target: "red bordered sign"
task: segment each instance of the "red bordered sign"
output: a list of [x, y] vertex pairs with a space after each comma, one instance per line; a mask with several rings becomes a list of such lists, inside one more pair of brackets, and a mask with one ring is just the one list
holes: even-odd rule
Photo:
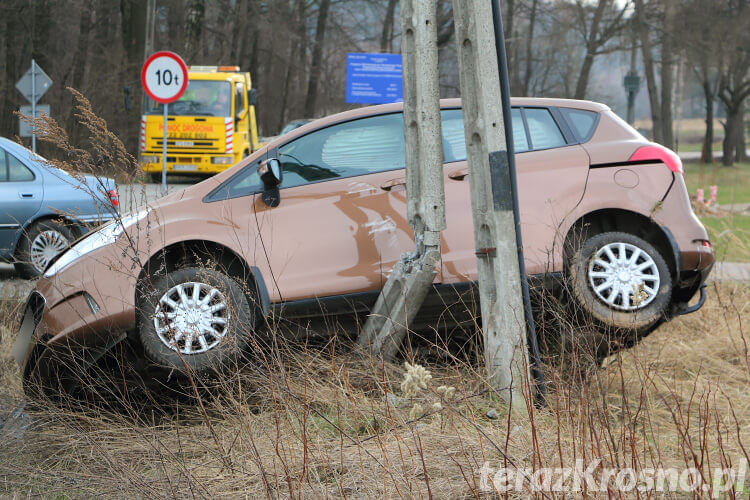
[[169, 51], [160, 51], [150, 56], [143, 65], [141, 73], [141, 81], [145, 92], [153, 100], [160, 103], [170, 103], [180, 98], [185, 91], [188, 81], [187, 67], [181, 56]]

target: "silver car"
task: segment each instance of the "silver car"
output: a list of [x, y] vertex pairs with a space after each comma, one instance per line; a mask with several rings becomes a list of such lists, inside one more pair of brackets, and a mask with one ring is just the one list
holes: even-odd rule
[[52, 166], [39, 156], [15, 142], [0, 137], [0, 260], [13, 263], [19, 273], [28, 278], [40, 275], [54, 257], [69, 247], [74, 240], [85, 234], [92, 228], [115, 217], [118, 212], [119, 203], [114, 179], [86, 175], [78, 179]]

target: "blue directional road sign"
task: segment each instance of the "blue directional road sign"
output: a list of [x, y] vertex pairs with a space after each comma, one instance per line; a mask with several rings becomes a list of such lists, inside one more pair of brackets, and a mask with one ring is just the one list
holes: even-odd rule
[[346, 89], [346, 103], [379, 104], [403, 101], [402, 62], [400, 54], [380, 53], [347, 53]]

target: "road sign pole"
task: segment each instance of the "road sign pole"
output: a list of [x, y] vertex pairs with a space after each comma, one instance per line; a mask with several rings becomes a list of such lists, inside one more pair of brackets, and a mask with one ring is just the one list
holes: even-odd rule
[[167, 139], [168, 135], [167, 131], [168, 123], [168, 102], [163, 105], [164, 114], [163, 115], [163, 137], [162, 160], [162, 170], [161, 191], [161, 195], [165, 196], [167, 192], [167, 183], [166, 179], [167, 173]]
[[[32, 117], [36, 120], [36, 104], [37, 100], [36, 93], [36, 64], [34, 59], [32, 59], [31, 64], [32, 97], [31, 101], [32, 111]], [[36, 154], [36, 135], [35, 131], [36, 127], [32, 126], [32, 151]]]
[[148, 97], [163, 105], [163, 133], [162, 156], [162, 172], [161, 193], [163, 197], [167, 192], [167, 184], [166, 180], [167, 170], [168, 109], [168, 104], [177, 100], [184, 94], [189, 79], [187, 67], [184, 62], [177, 54], [167, 51], [160, 51], [149, 57], [144, 64], [141, 71], [141, 80], [144, 90]]

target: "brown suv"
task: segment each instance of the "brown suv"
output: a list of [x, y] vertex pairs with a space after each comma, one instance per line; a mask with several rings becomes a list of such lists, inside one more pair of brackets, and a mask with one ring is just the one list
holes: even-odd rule
[[[226, 172], [179, 192], [84, 237], [50, 266], [31, 295], [14, 351], [26, 377], [35, 372], [43, 377], [56, 373], [52, 354], [64, 347], [98, 355], [127, 336], [141, 343], [151, 361], [160, 365], [205, 369], [218, 367], [263, 331], [261, 318], [282, 314], [288, 318], [366, 313], [401, 253], [414, 249], [413, 234], [405, 216], [403, 116], [399, 104], [353, 110], [313, 122], [282, 136]], [[704, 299], [702, 286], [714, 259], [707, 233], [691, 209], [679, 158], [671, 151], [648, 141], [602, 104], [581, 101], [525, 98], [512, 100], [512, 115], [526, 268], [531, 276], [566, 275], [572, 284], [572, 298], [603, 325], [645, 332], [672, 315], [697, 309]], [[434, 326], [438, 313], [461, 292], [470, 290], [477, 277], [461, 100], [442, 101], [442, 123], [447, 227], [442, 236], [442, 264], [425, 311]], [[686, 305], [700, 288], [701, 298], [697, 306]]]

